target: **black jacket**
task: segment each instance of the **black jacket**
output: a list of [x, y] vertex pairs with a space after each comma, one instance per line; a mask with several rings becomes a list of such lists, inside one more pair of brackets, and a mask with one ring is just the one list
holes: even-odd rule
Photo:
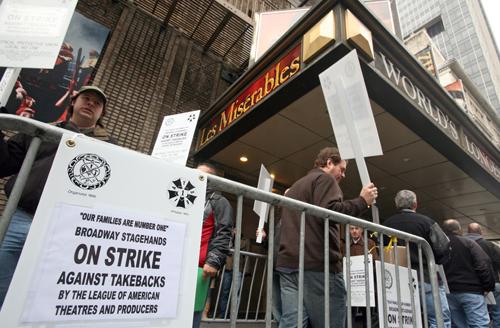
[[468, 234], [466, 237], [478, 243], [483, 250], [489, 257], [492, 263], [493, 267], [495, 271], [495, 277], [497, 282], [499, 282], [500, 268], [500, 247], [497, 246], [490, 241], [483, 238], [482, 235], [476, 234]]
[[[40, 198], [58, 147], [59, 143], [55, 142], [42, 142], [41, 144], [31, 171], [24, 189], [18, 206], [30, 214], [34, 214], [38, 205]], [[0, 132], [0, 177], [6, 177], [18, 173], [20, 169], [28, 150], [32, 137], [22, 133], [18, 133], [5, 142], [3, 132]], [[85, 132], [86, 135], [97, 139], [114, 143], [114, 141], [102, 126], [96, 126], [96, 128]], [[55, 125], [71, 131], [82, 133], [75, 125], [69, 122], [62, 122]], [[17, 177], [16, 175], [9, 179], [4, 188], [9, 197]]]
[[[382, 223], [383, 225], [395, 229], [424, 238], [430, 245], [433, 251], [435, 257], [436, 263], [441, 264], [447, 261], [450, 255], [449, 242], [448, 238], [436, 222], [427, 216], [408, 210], [403, 210], [398, 213], [390, 217]], [[418, 247], [415, 243], [411, 243], [410, 248], [411, 263], [413, 269], [418, 269], [419, 265], [418, 256]], [[424, 260], [424, 273], [428, 279], [427, 261]], [[398, 246], [403, 244], [398, 242]], [[424, 252], [422, 255], [425, 258]]]
[[450, 292], [474, 293], [481, 294], [485, 292], [494, 290], [495, 286], [495, 280], [494, 271], [488, 256], [477, 243], [465, 237], [452, 234], [449, 234], [452, 249], [450, 261], [447, 262], [444, 267]]

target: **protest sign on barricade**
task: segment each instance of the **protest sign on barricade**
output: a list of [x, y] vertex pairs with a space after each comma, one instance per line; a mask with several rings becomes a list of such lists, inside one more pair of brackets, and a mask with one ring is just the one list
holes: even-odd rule
[[[419, 293], [419, 288], [416, 270], [411, 270], [411, 281], [409, 281], [408, 272], [408, 268], [403, 266], [398, 266], [399, 274], [400, 302], [398, 302], [397, 289], [398, 285], [396, 279], [396, 266], [387, 262], [384, 263], [385, 275], [385, 283], [381, 281], [382, 274], [381, 261], [375, 261], [376, 267], [378, 302], [379, 305], [383, 304], [382, 288], [385, 288], [387, 305], [387, 320], [384, 319], [383, 306], [378, 306], [379, 322], [382, 323], [387, 322], [389, 328], [401, 327], [399, 324], [399, 315], [398, 306], [401, 306], [402, 328], [422, 328], [422, 323]], [[410, 287], [413, 289], [414, 308], [412, 307]]]
[[31, 227], [29, 235], [0, 315], [0, 321], [4, 327], [41, 327], [49, 324], [73, 324], [79, 327], [101, 327], [114, 324], [123, 327], [187, 327], [192, 325], [197, 268], [206, 185], [206, 176], [195, 170], [170, 165], [158, 159], [79, 135], [65, 134], [62, 139]]
[[164, 118], [152, 152], [153, 157], [159, 158], [171, 163], [179, 164], [185, 166], [186, 164], [193, 138], [200, 111], [199, 110], [189, 112], [166, 116]]
[[[351, 297], [351, 306], [360, 307], [366, 307], [366, 282], [364, 255], [358, 256], [351, 256], [350, 259], [351, 264], [350, 269]], [[373, 272], [373, 256], [369, 253], [367, 257], [368, 265], [368, 272], [370, 300], [370, 306], [373, 307], [375, 306], [374, 277]], [[346, 269], [346, 256], [343, 259], [343, 273], [344, 277], [347, 277]], [[344, 280], [347, 286], [347, 278]]]

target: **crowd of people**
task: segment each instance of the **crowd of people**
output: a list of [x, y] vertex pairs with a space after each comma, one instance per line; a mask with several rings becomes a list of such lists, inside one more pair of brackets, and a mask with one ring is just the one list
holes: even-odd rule
[[[451, 219], [445, 220], [441, 226], [434, 220], [417, 212], [417, 195], [409, 190], [401, 190], [396, 194], [395, 203], [398, 212], [383, 222], [386, 226], [422, 237], [430, 244], [437, 263], [443, 265], [445, 276], [439, 278], [439, 295], [445, 327], [488, 327], [491, 318], [494, 327], [500, 327], [500, 303], [487, 306], [484, 294], [493, 291], [498, 303], [500, 292], [499, 276], [500, 270], [500, 249], [482, 237], [481, 227], [475, 223], [470, 224], [468, 234], [464, 235], [458, 221]], [[342, 241], [340, 225], [331, 221], [329, 228], [329, 272], [324, 273], [324, 219], [306, 214], [305, 221], [303, 296], [303, 327], [325, 327], [324, 296], [325, 273], [328, 275], [330, 289], [328, 310], [330, 326], [339, 328], [346, 326], [346, 288], [341, 266], [347, 245]], [[339, 184], [346, 174], [348, 161], [341, 158], [338, 149], [328, 146], [320, 151], [314, 163], [314, 168], [287, 190], [286, 196], [310, 204], [360, 218], [378, 198], [378, 189], [372, 182], [361, 189], [358, 197], [345, 201]], [[299, 273], [299, 236], [301, 228], [301, 213], [283, 206], [277, 229], [273, 290], [274, 296], [273, 313], [281, 328], [296, 327], [298, 319]], [[4, 299], [14, 272], [57, 149], [57, 143], [44, 142], [36, 157], [34, 166], [0, 249], [0, 308]], [[208, 185], [203, 221], [199, 259], [199, 265], [203, 279], [213, 279], [225, 264], [231, 247], [234, 215], [230, 203], [220, 192], [213, 190]], [[107, 98], [103, 91], [96, 87], [86, 86], [73, 96], [67, 121], [59, 122], [57, 126], [109, 142], [114, 141], [100, 121], [105, 113]], [[10, 194], [18, 172], [27, 153], [31, 138], [21, 133], [5, 140], [0, 131], [0, 177], [12, 176], [5, 186], [6, 194]], [[364, 240], [362, 229], [350, 226], [351, 239], [349, 247], [351, 256], [364, 255], [364, 244], [368, 243], [368, 248], [375, 260], [379, 257], [373, 239]], [[429, 327], [437, 327], [434, 301], [428, 271], [424, 261], [425, 277], [419, 288], [424, 288]], [[412, 269], [420, 266], [416, 244], [410, 244]], [[216, 169], [209, 163], [200, 163], [197, 168], [204, 173], [216, 174]], [[193, 327], [199, 327], [203, 311], [196, 310], [194, 314]], [[355, 309], [355, 313], [363, 315], [363, 309]], [[446, 293], [445, 280], [450, 292]], [[376, 319], [372, 314], [372, 320], [376, 325]]]
[[[437, 264], [443, 265], [445, 276], [438, 276], [438, 292], [445, 327], [486, 327], [492, 323], [495, 327], [499, 327], [498, 312], [500, 305], [486, 305], [485, 294], [492, 291], [498, 299], [498, 279], [500, 271], [500, 248], [481, 237], [481, 227], [476, 223], [469, 224], [469, 233], [464, 236], [458, 221], [451, 219], [444, 221], [441, 226], [434, 220], [417, 212], [418, 203], [416, 194], [409, 190], [401, 190], [394, 196], [397, 213], [382, 222], [385, 226], [421, 237], [427, 241], [431, 247]], [[287, 190], [286, 196], [328, 209], [358, 217], [368, 210], [378, 196], [377, 189], [372, 183], [362, 188], [359, 197], [345, 201], [338, 183], [345, 177], [348, 162], [341, 159], [337, 149], [329, 147], [320, 151], [312, 169], [306, 176], [300, 179]], [[296, 327], [298, 318], [298, 290], [300, 213], [287, 208], [281, 208], [281, 220], [276, 224], [275, 261], [273, 287], [273, 314], [280, 327]], [[305, 247], [304, 262], [303, 327], [324, 327], [324, 262], [323, 258], [324, 220], [305, 215]], [[330, 326], [343, 328], [346, 324], [346, 291], [342, 268], [342, 262], [346, 246], [340, 235], [340, 225], [331, 223], [329, 230], [330, 250], [330, 295], [329, 304]], [[379, 256], [375, 241], [369, 238], [365, 242], [362, 228], [350, 226], [350, 256], [364, 255], [364, 243], [368, 243], [368, 252], [378, 261]], [[424, 279], [419, 285], [425, 292], [423, 304], [426, 308], [429, 327], [438, 327], [427, 261], [423, 261]], [[409, 262], [414, 270], [420, 266], [417, 245], [411, 242]], [[366, 313], [364, 308], [352, 308], [353, 322], [365, 326]], [[371, 315], [372, 326], [378, 326], [378, 313], [372, 309]]]

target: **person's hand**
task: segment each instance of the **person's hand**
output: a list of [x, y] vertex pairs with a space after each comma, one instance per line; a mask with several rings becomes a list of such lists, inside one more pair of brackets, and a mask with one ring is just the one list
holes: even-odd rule
[[360, 195], [366, 202], [368, 206], [371, 206], [375, 201], [375, 200], [378, 196], [378, 191], [374, 184], [373, 183], [369, 183], [369, 184], [363, 187], [360, 193]]
[[[262, 240], [265, 240], [267, 238], [267, 234], [265, 230], [264, 229], [260, 229], [260, 231], [262, 235]], [[260, 236], [259, 235], [259, 230], [257, 227], [256, 232], [256, 237]]]
[[212, 278], [213, 277], [215, 276], [218, 271], [217, 269], [213, 267], [208, 264], [204, 264], [203, 269], [202, 277], [204, 280], [208, 277]]

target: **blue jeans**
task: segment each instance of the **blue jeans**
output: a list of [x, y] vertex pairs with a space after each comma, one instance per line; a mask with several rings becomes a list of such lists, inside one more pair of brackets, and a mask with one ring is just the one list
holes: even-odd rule
[[452, 293], [447, 295], [452, 318], [452, 327], [463, 328], [474, 328], [478, 327], [487, 328], [489, 325], [489, 318], [487, 308], [483, 294], [467, 293]]
[[199, 328], [201, 323], [203, 311], [195, 311], [193, 315], [193, 323], [192, 328]]
[[[427, 311], [428, 320], [429, 328], [436, 328], [437, 324], [432, 293], [431, 283], [424, 283], [425, 295], [426, 299], [425, 299]], [[447, 299], [445, 290], [444, 285], [440, 285], [438, 290], [441, 303], [442, 312], [444, 325], [445, 328], [449, 328], [452, 326], [450, 308]]]
[[488, 309], [491, 319], [493, 322], [493, 328], [500, 328], [500, 283], [496, 283], [495, 286], [494, 294], [496, 302], [496, 305], [487, 305]]
[[17, 209], [14, 213], [5, 235], [4, 240], [0, 248], [0, 309], [1, 309], [13, 276], [31, 225], [33, 217], [34, 216], [19, 209]]
[[[323, 328], [325, 312], [324, 305], [324, 272], [304, 271], [304, 296], [303, 303], [304, 307], [303, 324], [305, 328], [309, 322], [312, 327], [317, 328]], [[281, 328], [290, 328], [297, 327], [298, 315], [297, 311], [298, 307], [298, 272], [288, 273], [280, 272], [280, 282], [282, 306], [282, 314], [279, 326]], [[329, 310], [330, 318], [330, 326], [334, 328], [344, 328], [346, 317], [346, 293], [344, 281], [342, 273], [330, 273], [330, 306]]]
[[282, 313], [281, 296], [280, 280], [280, 276], [278, 271], [273, 270], [273, 276], [272, 297], [272, 313], [277, 324], [279, 325]]
[[[225, 271], [221, 283], [221, 290], [220, 303], [219, 318], [230, 318], [230, 309], [227, 309], [228, 304], [230, 298], [230, 294], [232, 289], [232, 271]], [[238, 281], [238, 294], [239, 296], [241, 286], [242, 278], [242, 272], [239, 272], [238, 275], [239, 280]], [[228, 314], [226, 316], [226, 309]], [[238, 306], [239, 308], [239, 301]]]

